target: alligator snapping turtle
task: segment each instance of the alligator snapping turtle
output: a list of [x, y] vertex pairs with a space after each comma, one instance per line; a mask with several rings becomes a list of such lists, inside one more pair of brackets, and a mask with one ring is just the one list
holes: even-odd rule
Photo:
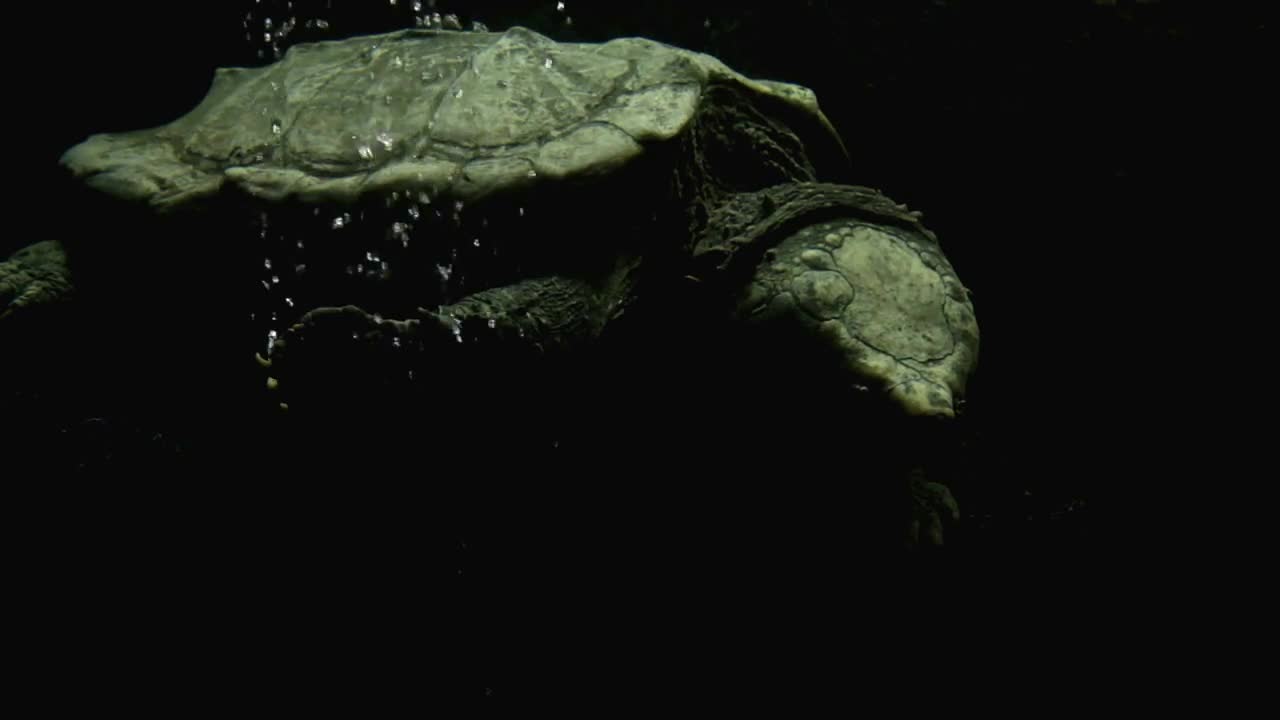
[[[558, 43], [524, 28], [497, 33], [414, 30], [294, 46], [278, 63], [254, 69], [219, 69], [206, 99], [184, 117], [149, 131], [95, 135], [66, 152], [62, 163], [93, 189], [161, 215], [194, 215], [233, 206], [262, 212], [261, 236], [273, 283], [294, 290], [275, 307], [280, 329], [273, 328], [258, 358], [297, 410], [336, 376], [331, 358], [360, 356], [410, 371], [468, 340], [502, 348], [508, 357], [537, 357], [590, 345], [622, 325], [624, 315], [665, 294], [703, 304], [700, 315], [779, 338], [801, 337], [838, 361], [846, 386], [885, 400], [903, 416], [953, 417], [977, 358], [978, 330], [967, 292], [919, 216], [866, 187], [838, 184], [848, 163], [841, 140], [806, 87], [745, 77], [709, 56], [634, 37], [600, 44]], [[0, 298], [11, 315], [67, 292], [62, 253], [46, 244], [20, 253], [0, 267]], [[938, 513], [955, 512], [950, 498], [935, 489], [923, 515], [930, 536], [937, 536]], [[328, 374], [309, 371], [329, 359]]]

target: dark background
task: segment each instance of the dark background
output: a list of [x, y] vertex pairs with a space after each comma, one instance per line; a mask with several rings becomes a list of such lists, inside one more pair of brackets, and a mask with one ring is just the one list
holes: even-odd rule
[[[500, 30], [519, 23], [561, 40], [597, 41], [639, 34], [715, 55], [743, 73], [811, 86], [850, 148], [855, 178], [922, 212], [973, 295], [983, 333], [980, 366], [970, 397], [965, 459], [955, 487], [965, 516], [943, 551], [856, 572], [797, 561], [797, 578], [756, 577], [772, 591], [737, 584], [703, 595], [688, 585], [595, 586], [589, 535], [538, 541], [480, 506], [423, 511], [436, 528], [389, 531], [383, 542], [425, 545], [423, 571], [401, 545], [369, 569], [371, 587], [396, 586], [388, 609], [423, 609], [412, 633], [462, 639], [434, 676], [469, 696], [516, 703], [578, 691], [615, 699], [636, 689], [597, 667], [586, 681], [572, 679], [603, 646], [575, 645], [578, 660], [555, 666], [535, 648], [554, 646], [565, 618], [630, 630], [597, 642], [676, 643], [697, 626], [721, 652], [745, 636], [787, 648], [800, 637], [885, 625], [869, 617], [893, 617], [884, 633], [955, 667], [968, 646], [939, 641], [956, 628], [1026, 626], [1052, 629], [1051, 655], [1099, 617], [1125, 617], [1109, 588], [1128, 577], [1146, 519], [1121, 514], [1117, 491], [1161, 483], [1147, 452], [1180, 403], [1189, 372], [1172, 367], [1195, 353], [1177, 340], [1203, 319], [1188, 297], [1199, 285], [1194, 273], [1166, 287], [1176, 256], [1193, 256], [1197, 273], [1212, 274], [1219, 262], [1202, 248], [1215, 246], [1224, 217], [1261, 195], [1248, 174], [1263, 125], [1259, 71], [1269, 20], [1251, 9], [1185, 2], [797, 2], [721, 9], [713, 3], [688, 0], [611, 5], [541, 2], [439, 3], [440, 9]], [[173, 119], [202, 99], [214, 67], [265, 63], [273, 51], [260, 37], [262, 17], [288, 18], [285, 2], [48, 5], [21, 22], [32, 45], [6, 49], [22, 97], [36, 99], [10, 130], [10, 147], [29, 176], [13, 213], [40, 204], [44, 222], [9, 226], [4, 251], [56, 234], [77, 208], [58, 205], [66, 184], [55, 163], [61, 152], [92, 133], [154, 126]], [[115, 581], [69, 527], [94, 514], [92, 504], [129, 498], [168, 519], [178, 538], [188, 509], [169, 507], [148, 480], [191, 470], [189, 428], [217, 424], [174, 422], [99, 388], [85, 397], [52, 399], [19, 386], [5, 389], [22, 413], [8, 437], [22, 439], [40, 472], [18, 471], [9, 482], [43, 485], [37, 515], [49, 521], [33, 548], [57, 534], [66, 543], [56, 557], [96, 579], [74, 587], [87, 591]], [[411, 26], [410, 2], [293, 2], [298, 28], [279, 45]], [[798, 588], [777, 610], [791, 629], [772, 638], [746, 598], [770, 596], [783, 586]], [[306, 556], [337, 552], [341, 541], [301, 541], [282, 566], [324, 564]], [[219, 495], [218, 507], [253, 506], [258, 479], [250, 467], [232, 481], [242, 506]], [[694, 660], [691, 669], [645, 683], [700, 686]], [[768, 684], [792, 688], [811, 676], [766, 673]], [[136, 547], [166, 543], [166, 530], [148, 528]], [[369, 634], [393, 636], [403, 628], [377, 617]], [[804, 628], [805, 594], [814, 598], [817, 628]], [[282, 575], [266, 562], [253, 566], [272, 587]], [[906, 650], [889, 665], [907, 668], [922, 661]], [[426, 573], [429, 590], [400, 577]], [[329, 516], [313, 526], [321, 531], [343, 521]], [[328, 20], [329, 29], [305, 27], [314, 17]], [[155, 569], [141, 561], [130, 570], [144, 575]], [[255, 552], [245, 540], [234, 558]]]

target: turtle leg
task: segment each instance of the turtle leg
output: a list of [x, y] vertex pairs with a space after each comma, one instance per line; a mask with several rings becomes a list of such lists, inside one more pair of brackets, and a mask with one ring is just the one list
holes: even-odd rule
[[601, 284], [570, 277], [554, 276], [535, 278], [475, 293], [452, 304], [433, 309], [419, 308], [414, 317], [394, 320], [355, 306], [317, 308], [306, 313], [273, 346], [269, 357], [258, 357], [272, 375], [267, 384], [274, 389], [298, 376], [300, 365], [316, 363], [325, 366], [324, 376], [332, 379], [342, 374], [416, 381], [449, 357], [501, 356], [503, 362], [513, 362], [522, 357], [543, 356], [563, 352], [595, 339], [622, 305], [623, 286], [613, 277]]
[[0, 264], [0, 321], [16, 318], [42, 307], [49, 307], [69, 298], [72, 292], [66, 254], [61, 244], [55, 241], [43, 241], [19, 250]]

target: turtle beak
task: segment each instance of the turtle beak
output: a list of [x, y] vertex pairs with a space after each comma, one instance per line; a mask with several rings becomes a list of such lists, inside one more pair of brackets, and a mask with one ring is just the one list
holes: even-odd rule
[[943, 384], [920, 380], [913, 380], [894, 384], [887, 389], [892, 400], [911, 417], [930, 417], [952, 419], [957, 415], [952, 391]]

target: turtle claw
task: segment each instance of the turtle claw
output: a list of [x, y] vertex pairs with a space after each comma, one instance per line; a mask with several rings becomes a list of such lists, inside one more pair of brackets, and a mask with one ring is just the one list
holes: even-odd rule
[[928, 481], [919, 469], [910, 474], [911, 516], [907, 534], [907, 547], [933, 546], [944, 546], [944, 529], [959, 520], [959, 510], [958, 505], [948, 488], [940, 483]]

